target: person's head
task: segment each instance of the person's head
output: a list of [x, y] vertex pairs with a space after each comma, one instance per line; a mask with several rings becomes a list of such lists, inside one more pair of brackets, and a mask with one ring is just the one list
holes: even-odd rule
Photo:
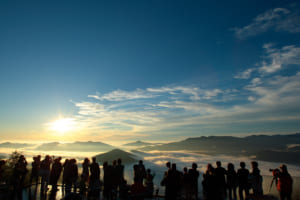
[[117, 161], [117, 162], [120, 166], [122, 163], [122, 161], [120, 157]]
[[170, 168], [171, 167], [171, 163], [169, 162], [167, 162], [166, 165], [167, 168]]
[[93, 157], [92, 159], [93, 163], [96, 163], [96, 157]]
[[280, 168], [281, 172], [286, 173], [287, 173], [287, 166], [283, 164], [280, 166]]
[[244, 169], [246, 165], [245, 162], [240, 162], [240, 167]]
[[113, 166], [116, 166], [117, 162], [116, 160], [113, 160], [113, 164], [112, 162]]
[[187, 167], [184, 167], [183, 170], [186, 174], [187, 172]]
[[151, 169], [147, 169], [147, 174], [150, 174], [151, 173]]
[[143, 163], [143, 161], [141, 160], [139, 160], [139, 164], [142, 165]]
[[192, 164], [192, 169], [196, 170], [197, 168], [197, 164], [195, 163]]
[[234, 169], [234, 165], [232, 163], [228, 163], [228, 167], [227, 165], [228, 170], [233, 171]]
[[216, 163], [217, 167], [221, 167], [221, 161], [216, 161]]
[[252, 161], [251, 164], [253, 169], [258, 168], [258, 163], [256, 161]]
[[214, 169], [212, 165], [213, 164], [208, 163], [210, 164], [207, 164], [207, 171], [209, 172], [213, 172], [213, 168]]
[[85, 158], [84, 160], [84, 164], [85, 163], [89, 164], [90, 162], [91, 161], [87, 158]]
[[106, 168], [108, 166], [108, 162], [106, 160], [103, 164], [103, 168]]
[[172, 165], [172, 170], [176, 170], [176, 164], [174, 162]]

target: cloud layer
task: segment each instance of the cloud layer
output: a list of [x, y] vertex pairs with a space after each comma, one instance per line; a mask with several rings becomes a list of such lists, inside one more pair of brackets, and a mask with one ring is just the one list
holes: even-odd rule
[[291, 33], [299, 33], [300, 31], [300, 12], [292, 7], [288, 9], [286, 8], [276, 8], [268, 10], [261, 14], [260, 14], [253, 19], [251, 23], [243, 27], [235, 28], [231, 29], [234, 31], [236, 37], [240, 39], [245, 39], [249, 37], [261, 34], [271, 30], [279, 31], [283, 31]]

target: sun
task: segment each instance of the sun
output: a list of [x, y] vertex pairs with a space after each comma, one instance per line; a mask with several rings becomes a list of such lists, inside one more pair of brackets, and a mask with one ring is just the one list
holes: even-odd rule
[[54, 131], [55, 131], [62, 133], [67, 132], [73, 129], [74, 129], [75, 123], [74, 119], [70, 118], [61, 118], [63, 119], [59, 119], [49, 124], [49, 128]]

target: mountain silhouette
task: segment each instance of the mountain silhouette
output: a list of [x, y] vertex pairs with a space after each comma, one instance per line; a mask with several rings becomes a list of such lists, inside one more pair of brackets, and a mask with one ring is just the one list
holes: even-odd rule
[[36, 150], [51, 151], [74, 151], [93, 152], [103, 152], [108, 151], [114, 148], [113, 146], [100, 142], [95, 142], [89, 141], [87, 142], [83, 142], [65, 143], [53, 142], [49, 143], [45, 143], [37, 147]]
[[5, 143], [0, 143], [0, 148], [24, 148], [34, 146], [34, 144], [24, 143], [18, 143], [4, 142]]
[[116, 160], [120, 158], [122, 159], [122, 163], [126, 164], [130, 164], [136, 162], [137, 162], [138, 159], [136, 159], [135, 155], [132, 154], [122, 150], [118, 149], [114, 149], [110, 151], [102, 154], [96, 155], [96, 158], [97, 162], [101, 162], [102, 163], [106, 161], [110, 163], [111, 164], [113, 160]]
[[141, 146], [139, 147], [144, 146], [157, 145], [161, 143], [152, 143], [144, 142], [139, 140], [134, 142], [124, 144], [121, 146], [134, 146], [136, 147]]
[[237, 156], [239, 155], [244, 156], [252, 156], [259, 160], [272, 161], [299, 164], [300, 151], [297, 152], [298, 148], [288, 148], [289, 145], [294, 144], [300, 144], [300, 133], [295, 134], [285, 135], [255, 135], [244, 137], [220, 136], [216, 136], [189, 138], [182, 141], [152, 146], [142, 147], [137, 149], [144, 151], [149, 151], [156, 150], [165, 151], [184, 150], [198, 152], [209, 154], [221, 154]]

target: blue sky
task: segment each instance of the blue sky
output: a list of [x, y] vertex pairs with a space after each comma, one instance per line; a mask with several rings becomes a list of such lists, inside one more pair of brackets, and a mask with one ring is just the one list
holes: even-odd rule
[[[141, 139], [146, 140], [175, 140], [204, 135], [236, 135], [294, 133], [299, 131], [300, 108], [299, 103], [300, 95], [300, 5], [295, 1], [214, 1], [210, 2], [192, 1], [138, 1], [0, 1], [0, 8], [0, 135], [3, 140], [35, 140], [39, 141], [52, 140], [89, 140], [120, 141]], [[66, 119], [68, 131], [57, 133], [52, 124], [59, 119]]]

